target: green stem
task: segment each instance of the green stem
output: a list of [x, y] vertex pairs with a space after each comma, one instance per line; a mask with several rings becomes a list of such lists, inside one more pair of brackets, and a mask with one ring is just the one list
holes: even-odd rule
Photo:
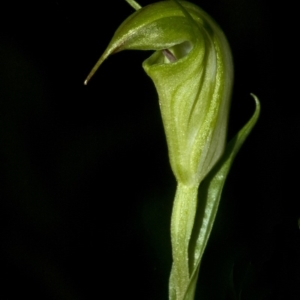
[[[172, 245], [173, 263], [170, 281], [170, 299], [183, 300], [187, 288], [189, 283], [190, 276], [188, 250], [190, 238], [192, 233], [197, 205], [197, 200], [198, 186], [187, 186], [179, 183], [177, 187], [173, 208], [171, 220], [171, 239]], [[176, 293], [176, 298], [174, 297]]]
[[126, 0], [127, 3], [132, 6], [135, 10], [140, 10], [138, 9], [142, 8], [136, 1], [132, 0]]

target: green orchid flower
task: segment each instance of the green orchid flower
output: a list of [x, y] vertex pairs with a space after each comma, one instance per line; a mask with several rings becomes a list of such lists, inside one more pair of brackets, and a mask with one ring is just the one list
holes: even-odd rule
[[[171, 220], [171, 233], [173, 264], [170, 278], [169, 289], [169, 300], [193, 300], [200, 263], [215, 217], [223, 186], [230, 167], [237, 152], [256, 122], [259, 114], [259, 100], [254, 96], [256, 103], [256, 111], [251, 119], [230, 143], [226, 147], [226, 137], [228, 117], [233, 79], [233, 68], [231, 52], [225, 36], [220, 28], [210, 16], [194, 4], [183, 1], [163, 1], [141, 8], [135, 1], [127, 0], [137, 11], [130, 16], [120, 25], [108, 46], [85, 81], [85, 85], [106, 58], [112, 54], [124, 50], [154, 50], [153, 54], [143, 62], [143, 68], [153, 81], [158, 93], [160, 109], [167, 141], [171, 167], [178, 183]], [[198, 201], [201, 201], [203, 219], [198, 228], [194, 228], [194, 224]], [[195, 240], [191, 240], [193, 229], [200, 233]]]
[[160, 106], [166, 134], [171, 165], [177, 181], [189, 186], [193, 185], [197, 186], [224, 152], [226, 136], [227, 120], [233, 73], [231, 53], [224, 34], [210, 17], [198, 7], [188, 2], [182, 2], [183, 7], [172, 1], [164, 1], [143, 8], [139, 10], [122, 23], [116, 32], [111, 42], [97, 64], [96, 69], [110, 54], [127, 49], [150, 50], [157, 50], [152, 56], [143, 63], [144, 70], [153, 80], [159, 95]]

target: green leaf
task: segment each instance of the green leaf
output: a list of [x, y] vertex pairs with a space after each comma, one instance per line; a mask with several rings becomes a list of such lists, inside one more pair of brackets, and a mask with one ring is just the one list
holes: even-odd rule
[[191, 251], [195, 255], [191, 259], [190, 263], [192, 269], [192, 273], [187, 291], [184, 300], [189, 300], [194, 299], [193, 295], [195, 290], [200, 264], [205, 248], [209, 238], [216, 215], [225, 181], [235, 157], [244, 142], [253, 128], [257, 121], [260, 113], [260, 104], [258, 99], [255, 95], [251, 95], [255, 98], [256, 108], [254, 114], [247, 123], [228, 144], [226, 147], [225, 152], [221, 159], [200, 185], [199, 192], [199, 205], [202, 206], [197, 208], [203, 211], [201, 213], [204, 217], [197, 220], [201, 222], [193, 225], [198, 227], [193, 229], [200, 232], [199, 233]]

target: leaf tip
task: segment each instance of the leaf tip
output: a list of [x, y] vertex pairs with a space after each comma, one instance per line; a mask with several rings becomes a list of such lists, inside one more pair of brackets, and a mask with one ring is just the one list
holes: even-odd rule
[[259, 115], [261, 110], [261, 106], [260, 102], [258, 98], [255, 94], [251, 93], [249, 94], [254, 98], [256, 106], [255, 113], [253, 114], [257, 116], [256, 117], [257, 119]]

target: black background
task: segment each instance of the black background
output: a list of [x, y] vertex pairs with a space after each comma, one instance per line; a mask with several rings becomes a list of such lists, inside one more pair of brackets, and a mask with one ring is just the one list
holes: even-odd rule
[[[155, 90], [151, 81], [141, 68], [141, 62], [151, 53], [128, 51], [115, 55], [104, 63], [87, 87], [83, 85], [84, 79], [104, 49], [118, 26], [134, 10], [124, 1], [32, 1], [2, 3], [0, 15], [0, 238], [0, 299], [7, 300], [29, 297], [33, 299], [167, 299], [167, 288], [171, 262], [169, 226], [172, 203], [176, 185], [168, 163], [166, 144]], [[214, 17], [223, 29], [231, 45], [235, 64], [235, 79], [228, 137], [232, 137], [254, 112], [254, 102], [250, 96], [251, 91], [260, 98], [262, 107], [260, 120], [238, 155], [227, 181], [214, 229], [202, 263], [196, 299], [210, 300], [233, 299], [300, 299], [300, 250], [298, 173], [299, 129], [297, 100], [299, 102], [298, 83], [297, 17], [292, 6], [286, 1], [279, 6], [263, 0], [194, 0], [197, 4]], [[141, 0], [143, 7], [152, 1]]]

